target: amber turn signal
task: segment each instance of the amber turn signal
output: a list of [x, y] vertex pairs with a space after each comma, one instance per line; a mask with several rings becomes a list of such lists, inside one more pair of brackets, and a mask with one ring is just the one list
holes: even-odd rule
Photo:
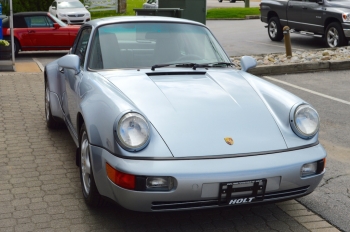
[[136, 179], [134, 175], [124, 173], [117, 170], [113, 168], [110, 164], [106, 163], [106, 169], [108, 178], [115, 184], [123, 188], [133, 190], [135, 189], [135, 179]]

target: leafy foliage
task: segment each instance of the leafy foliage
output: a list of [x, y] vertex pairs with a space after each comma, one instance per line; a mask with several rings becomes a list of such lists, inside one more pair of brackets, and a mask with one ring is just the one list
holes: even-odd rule
[[[12, 1], [13, 11], [15, 13], [21, 12], [36, 11], [48, 11], [50, 5], [52, 4], [53, 0], [14, 0]], [[8, 15], [9, 15], [10, 6], [9, 5], [9, 1], [7, 0], [0, 0], [0, 4], [1, 2], [3, 6], [3, 14]]]

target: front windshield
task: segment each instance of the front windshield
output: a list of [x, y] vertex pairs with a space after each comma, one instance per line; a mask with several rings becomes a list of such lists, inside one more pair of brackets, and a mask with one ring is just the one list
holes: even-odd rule
[[137, 68], [150, 67], [156, 64], [168, 64], [191, 63], [202, 64], [209, 63], [230, 62], [230, 60], [212, 35], [209, 30], [202, 26], [190, 24], [176, 23], [143, 23], [128, 23], [108, 25], [100, 27], [95, 34], [92, 43], [89, 62], [89, 69]]
[[64, 27], [68, 25], [66, 24], [56, 17], [51, 14], [49, 14], [51, 18], [56, 22], [54, 23], [58, 23], [61, 27]]
[[58, 9], [63, 9], [78, 8], [84, 8], [84, 5], [79, 1], [73, 1], [69, 2], [58, 2]]

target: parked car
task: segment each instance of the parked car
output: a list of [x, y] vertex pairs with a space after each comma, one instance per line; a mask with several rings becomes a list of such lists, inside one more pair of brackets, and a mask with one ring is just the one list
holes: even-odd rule
[[49, 12], [53, 15], [54, 15], [62, 21], [68, 24], [83, 24], [88, 21], [90, 21], [91, 17], [90, 12], [86, 9], [87, 7], [82, 4], [79, 0], [54, 0], [50, 7], [49, 8]]
[[279, 87], [246, 72], [250, 68], [255, 67], [256, 60], [245, 55], [241, 60], [242, 70], [236, 69], [230, 59], [213, 35], [205, 25], [189, 20], [167, 17], [135, 17], [112, 17], [90, 21], [82, 26], [69, 54], [48, 64], [44, 72], [46, 125], [53, 129], [66, 125], [77, 147], [76, 159], [80, 172], [83, 196], [88, 205], [97, 206], [109, 198], [126, 208], [137, 211], [166, 211], [230, 206], [278, 201], [304, 196], [314, 191], [325, 173], [326, 152], [318, 141], [319, 117], [315, 109], [307, 102]]
[[[46, 12], [23, 12], [13, 14], [14, 28], [14, 46], [15, 54], [18, 54], [19, 50], [24, 51], [33, 51], [56, 50], [68, 50], [72, 45], [79, 30], [80, 26], [69, 26], [64, 23], [52, 15]], [[9, 18], [5, 18], [3, 21], [3, 31], [4, 39], [10, 41], [10, 35]]]
[[158, 0], [148, 0], [147, 2], [143, 4], [143, 8], [145, 9], [152, 8], [158, 8]]
[[[229, 0], [230, 3], [234, 3], [238, 0]], [[218, 2], [223, 2], [223, 0], [218, 0]], [[245, 2], [245, 0], [241, 0], [244, 2]]]
[[324, 39], [328, 47], [334, 47], [345, 46], [349, 44], [350, 36], [350, 0], [323, 0], [301, 1], [289, 0], [285, 1], [267, 0], [262, 0], [260, 5], [261, 15], [261, 21], [267, 24], [269, 38], [274, 41], [281, 41], [283, 38], [283, 26], [290, 26], [291, 32], [310, 36], [319, 37]]

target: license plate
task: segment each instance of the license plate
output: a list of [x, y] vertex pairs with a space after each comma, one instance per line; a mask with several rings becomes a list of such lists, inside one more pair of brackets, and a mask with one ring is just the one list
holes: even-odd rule
[[219, 205], [232, 205], [247, 204], [255, 202], [262, 201], [264, 198], [266, 187], [267, 179], [259, 179], [257, 180], [251, 180], [231, 182], [220, 183], [219, 190]]

